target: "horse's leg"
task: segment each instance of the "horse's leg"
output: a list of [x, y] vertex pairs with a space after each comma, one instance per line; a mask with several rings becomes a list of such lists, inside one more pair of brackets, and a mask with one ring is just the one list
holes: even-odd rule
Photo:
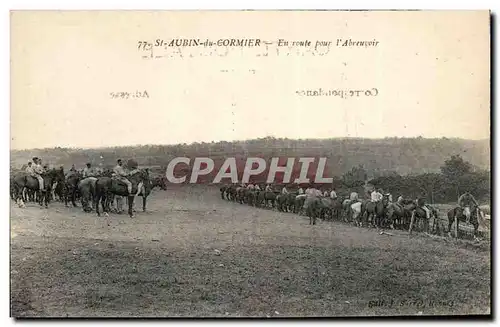
[[134, 196], [128, 196], [128, 212], [130, 217], [132, 218], [134, 217], [133, 212]]
[[455, 224], [456, 222], [455, 229], [455, 238], [458, 238], [459, 236], [459, 222], [458, 215], [455, 215]]
[[96, 192], [94, 201], [95, 205], [96, 212], [98, 217], [100, 217], [99, 205], [101, 198], [101, 196], [99, 192]]
[[39, 190], [37, 192], [37, 199], [40, 206], [43, 206], [43, 199], [42, 192], [43, 191]]
[[50, 191], [46, 188], [44, 192], [44, 202], [45, 208], [48, 208], [48, 204], [50, 200]]
[[415, 211], [413, 211], [412, 214], [410, 222], [409, 231], [410, 236], [412, 233], [413, 228], [415, 220]]
[[143, 198], [143, 212], [146, 212], [146, 207], [147, 197], [144, 193]]
[[76, 195], [77, 189], [75, 186], [72, 190], [72, 195], [71, 200], [73, 207], [77, 207], [76, 200]]

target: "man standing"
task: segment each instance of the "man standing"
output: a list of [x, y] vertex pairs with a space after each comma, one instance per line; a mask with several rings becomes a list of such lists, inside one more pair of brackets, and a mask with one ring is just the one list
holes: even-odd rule
[[469, 209], [473, 206], [479, 206], [478, 202], [476, 200], [473, 196], [469, 191], [467, 191], [459, 197], [458, 202], [459, 207], [463, 210], [463, 213], [466, 217], [466, 223], [470, 223], [471, 210]]
[[123, 166], [121, 158], [117, 160], [117, 165], [114, 167], [113, 172], [113, 177], [118, 180], [121, 181], [127, 185], [127, 188], [129, 195], [133, 195], [132, 192], [132, 183], [126, 178], [128, 174]]

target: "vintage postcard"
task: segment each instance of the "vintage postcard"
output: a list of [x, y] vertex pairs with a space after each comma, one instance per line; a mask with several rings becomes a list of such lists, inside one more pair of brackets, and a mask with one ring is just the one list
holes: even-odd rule
[[12, 11], [10, 17], [11, 49], [10, 230], [11, 317], [255, 317], [259, 318], [472, 315], [491, 315], [490, 11], [258, 11]]

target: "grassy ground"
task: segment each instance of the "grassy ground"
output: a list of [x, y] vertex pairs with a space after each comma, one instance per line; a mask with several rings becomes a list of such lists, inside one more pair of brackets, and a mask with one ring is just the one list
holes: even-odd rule
[[11, 311], [13, 316], [71, 316], [199, 316], [280, 317], [427, 314], [465, 314], [490, 312], [490, 243], [476, 243], [415, 235], [410, 238], [406, 232], [393, 232], [389, 235], [336, 223], [323, 222], [311, 227], [305, 217], [259, 209], [223, 201], [214, 189], [186, 187], [153, 194], [146, 213], [139, 212], [136, 219], [116, 215], [106, 219], [56, 204], [47, 210], [32, 205], [26, 209], [11, 208]]

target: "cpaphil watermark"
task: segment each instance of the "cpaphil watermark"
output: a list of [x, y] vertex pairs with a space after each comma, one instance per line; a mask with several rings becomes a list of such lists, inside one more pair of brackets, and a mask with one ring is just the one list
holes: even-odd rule
[[[187, 157], [177, 157], [170, 161], [166, 170], [166, 177], [169, 182], [174, 184], [189, 183], [197, 183], [200, 177], [205, 177], [209, 176], [213, 178], [210, 182], [216, 184], [224, 182], [239, 183], [249, 183], [253, 177], [267, 173], [265, 180], [266, 183], [275, 183], [278, 174], [282, 174], [282, 178], [281, 182], [285, 184], [302, 184], [306, 183], [325, 184], [330, 184], [334, 181], [332, 177], [324, 177], [327, 158], [304, 157], [298, 158], [286, 158], [286, 163], [280, 165], [280, 158], [277, 157], [271, 158], [269, 164], [265, 159], [257, 157], [248, 157], [243, 165], [238, 165], [236, 157], [227, 157], [221, 166], [217, 168], [213, 159], [206, 157], [198, 157], [193, 160]], [[181, 169], [181, 173], [174, 174], [180, 171], [179, 166], [184, 166], [185, 169]], [[292, 179], [293, 174], [297, 176]]]

